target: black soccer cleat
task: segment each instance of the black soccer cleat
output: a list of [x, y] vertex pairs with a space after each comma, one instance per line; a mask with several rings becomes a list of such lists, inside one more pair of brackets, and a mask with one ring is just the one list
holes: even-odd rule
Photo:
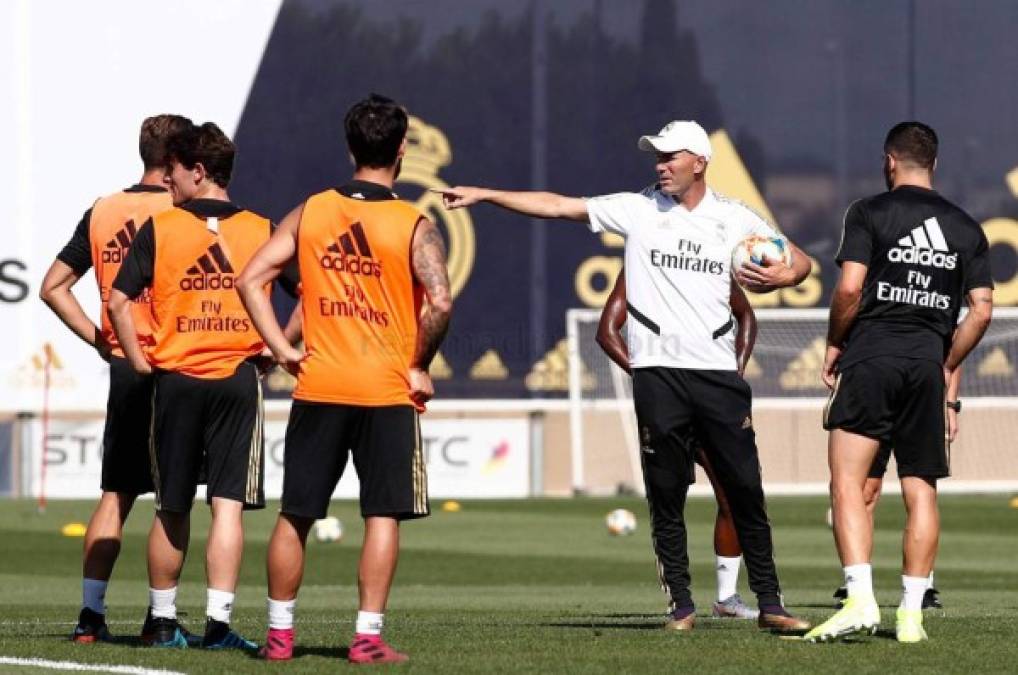
[[112, 640], [105, 621], [105, 615], [96, 612], [86, 607], [80, 610], [78, 622], [74, 629], [71, 638], [73, 642], [81, 644], [88, 644], [92, 643]]
[[837, 610], [843, 607], [844, 603], [848, 596], [847, 587], [841, 586], [834, 592], [833, 597], [835, 601], [834, 605]]
[[922, 602], [922, 609], [943, 609], [943, 606], [939, 598], [939, 591], [935, 588], [930, 587], [925, 591]]
[[[155, 620], [152, 614], [152, 608], [148, 607], [144, 623], [141, 632], [140, 639], [144, 644], [151, 645], [155, 642], [156, 635]], [[177, 620], [177, 627], [189, 647], [196, 647], [200, 645], [202, 638], [190, 632]]]

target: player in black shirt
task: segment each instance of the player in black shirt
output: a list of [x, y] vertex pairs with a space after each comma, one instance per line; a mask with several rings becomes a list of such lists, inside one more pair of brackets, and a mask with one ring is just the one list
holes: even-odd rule
[[[935, 557], [939, 534], [936, 480], [950, 475], [945, 423], [945, 388], [953, 372], [981, 338], [992, 317], [992, 287], [987, 240], [978, 223], [931, 188], [938, 143], [934, 130], [918, 122], [904, 122], [891, 129], [884, 144], [884, 171], [889, 191], [851, 204], [846, 214], [842, 242], [836, 259], [842, 270], [832, 301], [823, 380], [832, 390], [823, 421], [830, 433], [829, 457], [835, 541], [845, 572], [848, 597], [842, 610], [806, 635], [807, 640], [824, 641], [875, 629], [881, 618], [872, 590], [872, 525], [865, 508], [864, 484], [881, 442], [894, 447], [907, 515], [903, 571], [903, 599], [897, 613], [896, 635], [902, 643], [926, 639], [920, 607]], [[961, 323], [957, 322], [963, 299], [971, 310]]]

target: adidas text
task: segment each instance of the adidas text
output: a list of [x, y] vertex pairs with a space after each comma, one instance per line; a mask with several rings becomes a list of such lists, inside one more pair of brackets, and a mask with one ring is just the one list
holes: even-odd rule
[[227, 274], [213, 274], [209, 275], [189, 276], [182, 278], [179, 285], [181, 290], [187, 291], [198, 290], [211, 290], [230, 289], [234, 288], [234, 276]]
[[382, 274], [381, 264], [373, 260], [346, 256], [337, 256], [323, 255], [320, 261], [323, 268], [333, 270], [340, 272], [348, 272], [352, 274], [358, 274], [380, 278]]
[[913, 264], [950, 270], [956, 269], [958, 253], [949, 254], [930, 249], [908, 248], [895, 247], [890, 249], [888, 253], [888, 260], [892, 262]]

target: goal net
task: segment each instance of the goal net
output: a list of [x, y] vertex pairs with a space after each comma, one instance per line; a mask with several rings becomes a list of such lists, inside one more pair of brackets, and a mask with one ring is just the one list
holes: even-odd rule
[[[824, 309], [758, 309], [758, 339], [744, 375], [754, 391], [754, 420], [765, 483], [772, 492], [821, 493], [827, 490], [826, 432], [821, 427], [822, 410], [829, 392], [818, 378], [825, 354], [828, 311]], [[572, 479], [574, 492], [605, 493], [628, 489], [642, 491], [638, 435], [629, 376], [611, 362], [595, 341], [600, 309], [570, 309], [566, 316], [569, 357], [569, 399]], [[995, 308], [993, 322], [981, 342], [964, 363], [961, 384], [962, 414], [959, 419], [960, 433], [951, 447], [952, 478], [940, 484], [943, 491], [1018, 491], [1018, 463], [1012, 462], [1013, 440], [1018, 434], [1018, 308]], [[692, 492], [709, 492], [709, 485], [701, 473]], [[888, 485], [894, 490], [897, 476], [893, 461], [888, 472]]]

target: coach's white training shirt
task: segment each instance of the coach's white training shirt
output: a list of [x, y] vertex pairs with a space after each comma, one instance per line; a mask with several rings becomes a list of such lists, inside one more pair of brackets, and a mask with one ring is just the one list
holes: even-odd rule
[[609, 231], [625, 238], [625, 278], [628, 307], [627, 337], [632, 367], [662, 367], [692, 369], [735, 370], [735, 325], [730, 308], [731, 256], [734, 247], [748, 235], [778, 236], [773, 227], [742, 203], [725, 197], [708, 188], [702, 201], [691, 211], [652, 185], [640, 193], [620, 193], [586, 199], [591, 232]]

